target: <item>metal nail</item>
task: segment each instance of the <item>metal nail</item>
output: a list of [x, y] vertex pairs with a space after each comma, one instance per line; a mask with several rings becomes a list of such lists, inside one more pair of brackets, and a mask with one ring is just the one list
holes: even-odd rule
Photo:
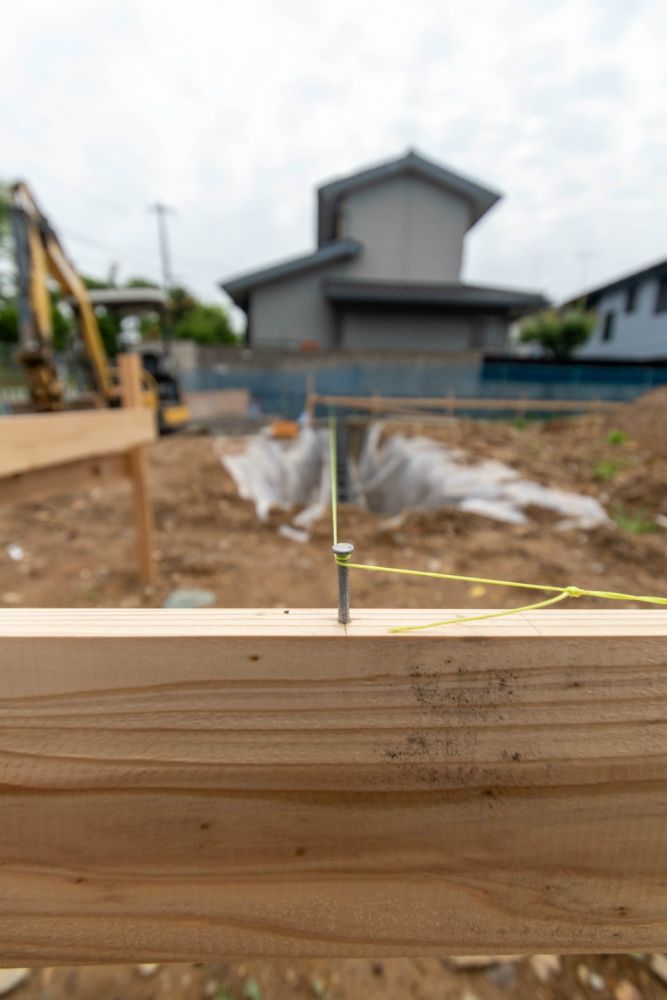
[[336, 558], [337, 571], [338, 577], [338, 621], [343, 624], [349, 623], [350, 619], [350, 601], [349, 570], [347, 564], [354, 549], [353, 543], [339, 542], [332, 546], [332, 550]]

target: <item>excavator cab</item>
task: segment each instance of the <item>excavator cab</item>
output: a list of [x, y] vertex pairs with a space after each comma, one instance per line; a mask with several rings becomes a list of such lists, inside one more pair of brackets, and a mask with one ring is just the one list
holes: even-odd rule
[[167, 434], [186, 425], [191, 417], [189, 409], [185, 403], [179, 381], [172, 362], [168, 341], [161, 338], [143, 341], [140, 334], [135, 334], [138, 317], [148, 314], [157, 316], [159, 324], [163, 322], [166, 309], [166, 297], [162, 291], [154, 287], [94, 289], [87, 293], [95, 311], [101, 307], [120, 321], [121, 331], [117, 345], [120, 351], [132, 350], [140, 353], [145, 380], [153, 395], [153, 400], [146, 402], [157, 410], [160, 433]]

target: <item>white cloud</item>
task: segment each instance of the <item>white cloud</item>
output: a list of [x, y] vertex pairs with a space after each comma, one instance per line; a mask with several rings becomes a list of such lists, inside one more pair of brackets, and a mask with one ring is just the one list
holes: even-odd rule
[[309, 248], [313, 239], [315, 183], [401, 151], [410, 145], [505, 192], [505, 199], [468, 238], [467, 279], [539, 287], [556, 296], [667, 254], [667, 142], [665, 122], [667, 7], [659, 0], [629, 3], [618, 0], [419, 0], [390, 4], [373, 0], [339, 0], [335, 5], [305, 0], [188, 1], [140, 0], [32, 1], [4, 12], [5, 35], [11, 40], [0, 65], [0, 144], [3, 174], [27, 176], [80, 267], [103, 274], [112, 258], [121, 260], [126, 273], [158, 273], [155, 223], [146, 206], [158, 198], [174, 205], [179, 213], [170, 221], [175, 271], [203, 294], [214, 295], [219, 277]]

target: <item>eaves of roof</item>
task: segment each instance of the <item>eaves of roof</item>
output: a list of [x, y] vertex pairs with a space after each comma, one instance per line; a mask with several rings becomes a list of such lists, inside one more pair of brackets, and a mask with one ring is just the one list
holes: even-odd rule
[[327, 244], [313, 253], [279, 262], [260, 269], [223, 280], [220, 285], [239, 307], [245, 308], [248, 301], [248, 295], [254, 288], [330, 264], [349, 259], [357, 255], [362, 245], [354, 239], [344, 239]]
[[547, 301], [540, 293], [455, 283], [369, 281], [330, 277], [323, 280], [324, 293], [328, 300], [341, 305], [410, 307], [415, 308], [449, 308], [464, 311], [501, 312], [517, 314], [532, 312], [547, 305]]

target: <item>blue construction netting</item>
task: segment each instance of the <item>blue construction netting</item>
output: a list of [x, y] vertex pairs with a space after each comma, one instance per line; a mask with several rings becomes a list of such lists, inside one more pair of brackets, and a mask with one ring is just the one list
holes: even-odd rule
[[329, 361], [307, 367], [302, 364], [262, 365], [259, 358], [252, 366], [231, 364], [210, 369], [202, 368], [183, 374], [184, 387], [191, 391], [217, 389], [246, 389], [259, 412], [295, 419], [303, 412], [309, 384], [321, 395], [404, 397], [446, 397], [449, 393], [461, 398], [625, 401], [633, 399], [652, 388], [667, 384], [667, 364], [559, 363], [518, 359], [489, 359], [477, 361], [430, 358], [405, 361], [351, 360], [333, 364]]

